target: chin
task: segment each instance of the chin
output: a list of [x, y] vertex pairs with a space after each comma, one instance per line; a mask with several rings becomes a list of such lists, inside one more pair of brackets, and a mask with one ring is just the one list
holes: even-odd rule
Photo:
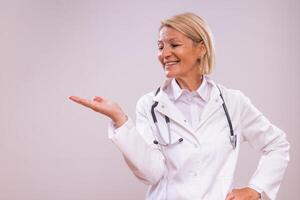
[[175, 74], [169, 71], [165, 71], [165, 74], [166, 78], [174, 78], [177, 76]]

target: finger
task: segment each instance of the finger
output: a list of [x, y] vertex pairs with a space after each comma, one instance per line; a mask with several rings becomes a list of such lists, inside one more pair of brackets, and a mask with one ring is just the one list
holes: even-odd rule
[[236, 198], [233, 196], [228, 196], [228, 198], [227, 196], [225, 200], [234, 200]]
[[103, 101], [103, 98], [99, 97], [100, 96], [96, 96], [92, 99], [95, 101], [99, 102]]
[[89, 100], [81, 98], [74, 96], [70, 96], [69, 99], [73, 100], [73, 101], [82, 105], [93, 109], [94, 107], [93, 101], [92, 103], [90, 100]]
[[231, 193], [228, 193], [225, 200], [233, 200], [234, 198], [234, 194], [230, 192]]
[[79, 101], [80, 98], [75, 96], [70, 96], [69, 99], [75, 101], [75, 102]]

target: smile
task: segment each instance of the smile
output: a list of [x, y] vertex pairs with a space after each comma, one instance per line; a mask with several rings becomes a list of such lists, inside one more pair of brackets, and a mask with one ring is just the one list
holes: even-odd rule
[[174, 66], [174, 65], [179, 63], [179, 61], [167, 61], [169, 62], [165, 62], [164, 65], [165, 67], [169, 67]]

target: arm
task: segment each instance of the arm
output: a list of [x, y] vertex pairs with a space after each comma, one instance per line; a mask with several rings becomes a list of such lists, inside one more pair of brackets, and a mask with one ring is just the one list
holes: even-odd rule
[[281, 130], [275, 126], [265, 117], [253, 106], [248, 98], [241, 94], [241, 100], [240, 104], [241, 108], [241, 120], [240, 118], [241, 126], [242, 136], [244, 140], [249, 142], [252, 147], [260, 151], [262, 155], [257, 168], [251, 179], [249, 183], [249, 187], [257, 191], [261, 192], [261, 198], [264, 200], [274, 200], [278, 192], [280, 185], [282, 179], [289, 160], [289, 144], [286, 138], [286, 134]]
[[153, 135], [152, 130], [150, 124], [150, 119], [148, 119], [145, 109], [145, 106], [142, 105], [141, 101], [139, 101], [136, 108], [136, 127], [130, 118], [124, 125], [119, 128], [115, 129], [111, 124], [109, 128], [109, 137], [122, 153], [127, 164], [136, 177], [143, 181], [146, 184], [152, 185], [158, 182], [162, 177], [164, 173], [165, 167], [165, 161], [162, 152], [153, 145]]
[[74, 96], [68, 97], [73, 101], [108, 117], [111, 118], [112, 122], [109, 128], [109, 137], [121, 151], [129, 167], [135, 175], [145, 183], [152, 185], [158, 182], [164, 174], [165, 166], [165, 161], [163, 155], [160, 150], [155, 147], [151, 146], [153, 139], [151, 127], [141, 100], [137, 103], [137, 121], [135, 127], [130, 117], [129, 119], [117, 104], [107, 99], [97, 96], [92, 100], [85, 99]]

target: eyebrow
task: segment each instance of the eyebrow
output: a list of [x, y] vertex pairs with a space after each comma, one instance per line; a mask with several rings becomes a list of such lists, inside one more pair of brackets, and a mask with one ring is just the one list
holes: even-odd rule
[[[170, 38], [172, 39], [168, 39], [167, 42], [175, 42], [173, 41], [178, 42], [182, 42], [182, 41], [176, 38]], [[158, 40], [157, 44], [158, 42], [158, 44], [163, 42], [161, 41], [163, 40]]]

